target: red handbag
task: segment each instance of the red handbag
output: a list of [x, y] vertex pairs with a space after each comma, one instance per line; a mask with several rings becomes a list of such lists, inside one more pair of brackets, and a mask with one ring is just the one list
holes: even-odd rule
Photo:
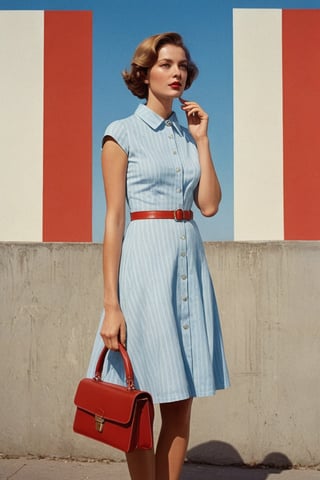
[[101, 375], [105, 357], [108, 350], [105, 346], [97, 362], [95, 375], [93, 379], [85, 378], [80, 381], [74, 399], [76, 410], [73, 427], [75, 432], [110, 445], [125, 452], [129, 452], [135, 449], [153, 449], [153, 429], [154, 409], [151, 395], [147, 392], [135, 389], [133, 370], [131, 362], [127, 352], [123, 346], [119, 343], [119, 350], [124, 364], [127, 387], [101, 381]]

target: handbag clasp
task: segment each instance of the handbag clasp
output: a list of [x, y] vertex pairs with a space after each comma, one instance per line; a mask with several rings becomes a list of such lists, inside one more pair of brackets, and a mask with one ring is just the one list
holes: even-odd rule
[[95, 416], [95, 422], [96, 430], [100, 433], [104, 432], [103, 431], [104, 418], [100, 416], [96, 415]]

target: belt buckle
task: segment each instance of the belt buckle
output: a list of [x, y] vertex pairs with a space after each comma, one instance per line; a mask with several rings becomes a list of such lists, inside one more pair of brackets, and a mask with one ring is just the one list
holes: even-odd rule
[[178, 210], [174, 210], [174, 220], [177, 222], [183, 221], [184, 219], [184, 214], [182, 209], [176, 209]]

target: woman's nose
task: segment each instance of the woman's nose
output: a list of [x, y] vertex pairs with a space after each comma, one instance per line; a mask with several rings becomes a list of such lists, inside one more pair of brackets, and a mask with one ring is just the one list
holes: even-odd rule
[[179, 77], [181, 76], [181, 72], [179, 66], [174, 66], [174, 74], [175, 76], [179, 76]]

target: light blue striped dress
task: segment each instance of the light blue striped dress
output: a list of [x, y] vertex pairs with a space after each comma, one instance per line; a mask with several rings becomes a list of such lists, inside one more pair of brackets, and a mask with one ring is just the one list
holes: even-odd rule
[[[216, 301], [202, 242], [197, 226], [194, 221], [178, 222], [169, 219], [161, 220], [133, 220], [128, 226], [123, 243], [119, 279], [120, 304], [127, 324], [127, 349], [133, 364], [136, 387], [150, 392], [155, 403], [171, 402], [193, 397], [209, 396], [229, 385], [229, 380]], [[139, 105], [135, 113], [127, 118], [113, 122], [106, 129], [105, 136], [112, 136], [128, 155], [127, 184], [127, 200], [130, 211], [191, 209], [193, 204], [193, 194], [199, 180], [200, 173], [197, 149], [193, 140], [187, 129], [180, 126], [174, 112], [166, 121], [144, 105]], [[103, 373], [103, 379], [110, 382], [124, 384], [124, 373], [120, 356], [117, 352], [110, 352]], [[99, 325], [88, 369], [88, 377], [94, 376], [95, 363], [103, 346]]]

